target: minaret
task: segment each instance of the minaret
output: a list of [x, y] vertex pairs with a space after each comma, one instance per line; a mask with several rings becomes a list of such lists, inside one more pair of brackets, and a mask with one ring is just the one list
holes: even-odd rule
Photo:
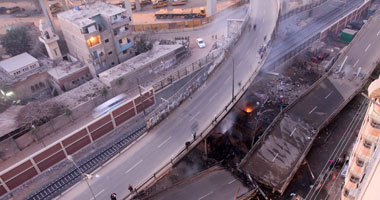
[[41, 35], [39, 38], [40, 41], [45, 44], [49, 57], [53, 60], [61, 59], [62, 57], [62, 55], [57, 41], [59, 40], [59, 37], [54, 33], [52, 28], [45, 20], [41, 19], [40, 22], [39, 27], [41, 34]]

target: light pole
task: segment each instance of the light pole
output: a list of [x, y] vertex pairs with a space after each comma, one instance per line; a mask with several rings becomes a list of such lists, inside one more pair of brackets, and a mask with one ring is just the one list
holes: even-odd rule
[[91, 193], [94, 200], [96, 200], [96, 197], [87, 179], [89, 177], [91, 177], [91, 175], [85, 173], [79, 168], [71, 155], [68, 155], [67, 158], [69, 160], [72, 162], [73, 162], [74, 166], [78, 169], [81, 174], [81, 175], [85, 180]]
[[232, 62], [232, 100], [233, 102], [235, 98], [234, 93], [234, 72], [235, 70], [234, 59], [233, 57], [227, 49], [223, 49], [229, 56], [230, 58], [231, 56]]

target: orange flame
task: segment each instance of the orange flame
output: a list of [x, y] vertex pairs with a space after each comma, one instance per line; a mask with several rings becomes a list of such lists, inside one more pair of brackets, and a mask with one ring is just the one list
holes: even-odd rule
[[251, 113], [253, 110], [254, 109], [250, 106], [247, 106], [245, 109], [246, 114], [247, 113]]

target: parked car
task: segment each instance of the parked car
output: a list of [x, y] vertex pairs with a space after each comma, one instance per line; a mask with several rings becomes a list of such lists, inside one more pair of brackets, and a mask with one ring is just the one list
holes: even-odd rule
[[196, 39], [197, 44], [199, 47], [200, 48], [205, 48], [206, 45], [203, 39], [201, 38], [197, 38], [199, 39]]
[[12, 7], [7, 9], [6, 12], [8, 14], [12, 14], [21, 10], [20, 7], [16, 6], [17, 7]]

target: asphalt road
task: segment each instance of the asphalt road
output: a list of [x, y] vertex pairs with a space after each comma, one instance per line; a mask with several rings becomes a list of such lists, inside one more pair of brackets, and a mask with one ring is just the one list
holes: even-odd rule
[[[333, 68], [338, 69], [342, 66], [342, 73], [332, 73], [312, 90], [299, 100], [290, 106], [288, 111], [284, 113], [274, 125], [274, 126], [267, 130], [261, 141], [251, 150], [240, 166], [245, 171], [249, 173], [262, 183], [274, 188], [278, 191], [284, 190], [293, 174], [298, 168], [297, 164], [301, 162], [308, 149], [317, 135], [317, 131], [322, 125], [327, 123], [329, 118], [342, 108], [357, 90], [363, 86], [363, 78], [367, 75], [371, 74], [380, 53], [380, 19], [377, 15], [369, 25], [357, 36], [356, 40], [344, 55], [342, 55]], [[357, 71], [360, 71], [360, 75], [356, 77]]]
[[364, 0], [346, 0], [347, 2], [346, 6], [344, 6], [344, 1], [336, 0], [331, 0], [323, 4], [319, 7], [313, 9], [313, 14], [314, 18], [306, 25], [303, 28], [287, 37], [280, 40], [275, 40], [272, 50], [267, 59], [261, 70], [268, 71], [273, 70], [276, 66], [274, 65], [277, 61], [285, 55], [293, 50], [298, 48], [298, 46], [305, 42], [316, 34], [336, 21], [345, 14], [353, 10], [362, 4]]
[[[153, 129], [146, 134], [143, 138], [124, 153], [108, 165], [97, 172], [98, 176], [90, 180], [89, 183], [97, 199], [108, 199], [111, 192], [116, 192], [120, 198], [128, 195], [129, 191], [127, 190], [128, 184], [137, 185], [141, 184], [179, 152], [184, 146], [185, 142], [192, 139], [191, 131], [191, 127], [194, 123], [198, 123], [200, 132], [206, 128], [212, 121], [215, 115], [225, 108], [225, 107], [231, 99], [232, 83], [232, 56], [234, 61], [235, 69], [235, 93], [239, 90], [238, 82], [244, 84], [258, 67], [259, 56], [257, 54], [259, 47], [263, 44], [265, 35], [270, 35], [274, 29], [276, 23], [277, 13], [277, 0], [271, 0], [263, 1], [261, 0], [255, 0], [252, 9], [252, 20], [257, 26], [256, 31], [247, 31], [243, 33], [239, 41], [235, 46], [234, 50], [230, 52], [231, 56], [226, 59], [203, 86], [195, 92], [191, 100], [187, 101], [166, 119]], [[78, 184], [59, 197], [63, 199], [91, 199], [91, 193], [86, 183], [83, 181]], [[198, 195], [195, 191], [193, 195]]]
[[[177, 199], [186, 200], [231, 200], [239, 196], [248, 192], [248, 189], [228, 171], [219, 167], [215, 167], [204, 171], [177, 184], [172, 187], [166, 189], [147, 198], [151, 200], [179, 200]], [[193, 192], [196, 191], [196, 194]]]

